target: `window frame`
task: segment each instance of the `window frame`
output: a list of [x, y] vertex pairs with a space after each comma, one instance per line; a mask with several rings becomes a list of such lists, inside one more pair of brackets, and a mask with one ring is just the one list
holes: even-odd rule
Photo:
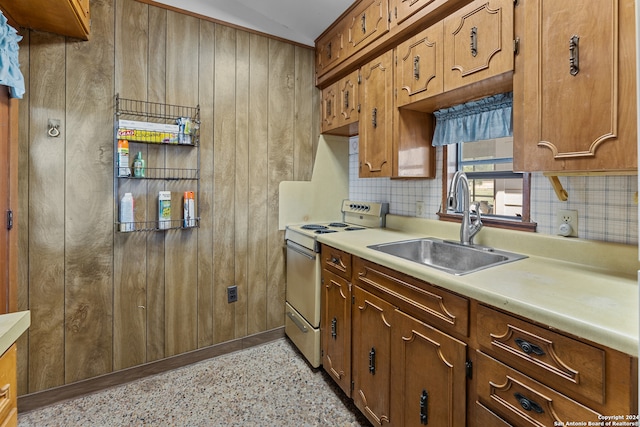
[[[537, 223], [531, 222], [530, 213], [531, 175], [529, 172], [522, 172], [522, 215], [520, 220], [514, 219], [509, 219], [497, 216], [483, 216], [482, 219], [484, 226], [530, 232], [535, 232], [537, 228]], [[452, 176], [449, 176], [449, 166], [448, 162], [449, 152], [449, 146], [443, 146], [442, 165], [442, 186], [441, 209], [437, 214], [440, 220], [444, 221], [461, 223], [462, 219], [462, 214], [456, 213], [448, 213], [446, 209], [450, 182]], [[456, 170], [459, 170], [459, 163], [460, 151], [456, 148]], [[504, 177], [505, 174], [498, 172], [495, 176]]]

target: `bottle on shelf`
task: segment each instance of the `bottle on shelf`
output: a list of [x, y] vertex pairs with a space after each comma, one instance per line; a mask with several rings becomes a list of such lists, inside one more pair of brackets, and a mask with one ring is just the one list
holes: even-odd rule
[[118, 169], [117, 177], [127, 177], [131, 176], [131, 171], [129, 165], [129, 144], [128, 140], [120, 139], [117, 145], [117, 171]]
[[196, 223], [195, 212], [195, 193], [192, 191], [185, 191], [183, 198], [183, 228], [195, 227]]
[[171, 228], [171, 191], [159, 191], [158, 200], [158, 229], [167, 229]]
[[133, 167], [134, 177], [139, 178], [144, 178], [145, 176], [145, 162], [143, 158], [142, 157], [142, 153], [138, 152], [134, 160]]
[[134, 217], [134, 200], [131, 193], [127, 191], [122, 198], [120, 204], [120, 216], [119, 220], [120, 224], [120, 232], [129, 232], [135, 230]]

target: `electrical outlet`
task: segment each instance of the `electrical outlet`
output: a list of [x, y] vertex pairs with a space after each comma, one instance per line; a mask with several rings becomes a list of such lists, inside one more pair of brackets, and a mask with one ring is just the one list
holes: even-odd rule
[[557, 234], [562, 236], [569, 237], [578, 237], [578, 210], [559, 210], [557, 213]]
[[233, 286], [229, 286], [227, 289], [228, 303], [236, 302], [238, 299], [238, 292], [237, 287], [238, 286], [234, 285]]
[[423, 217], [424, 215], [424, 202], [422, 201], [416, 201], [416, 217]]

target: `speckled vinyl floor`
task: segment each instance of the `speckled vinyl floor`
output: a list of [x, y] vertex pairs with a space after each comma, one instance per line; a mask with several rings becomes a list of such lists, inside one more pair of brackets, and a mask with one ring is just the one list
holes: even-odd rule
[[322, 369], [312, 369], [288, 340], [284, 337], [270, 343], [222, 356], [89, 395], [56, 404], [19, 415], [18, 427], [75, 426], [107, 427], [126, 426], [354, 426], [366, 426], [370, 425]]

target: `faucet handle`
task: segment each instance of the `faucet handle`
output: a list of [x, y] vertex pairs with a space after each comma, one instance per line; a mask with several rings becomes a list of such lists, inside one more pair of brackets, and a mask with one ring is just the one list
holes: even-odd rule
[[476, 213], [476, 222], [479, 222], [481, 225], [481, 218], [480, 203], [475, 201], [470, 205], [469, 209], [469, 213], [474, 212]]

